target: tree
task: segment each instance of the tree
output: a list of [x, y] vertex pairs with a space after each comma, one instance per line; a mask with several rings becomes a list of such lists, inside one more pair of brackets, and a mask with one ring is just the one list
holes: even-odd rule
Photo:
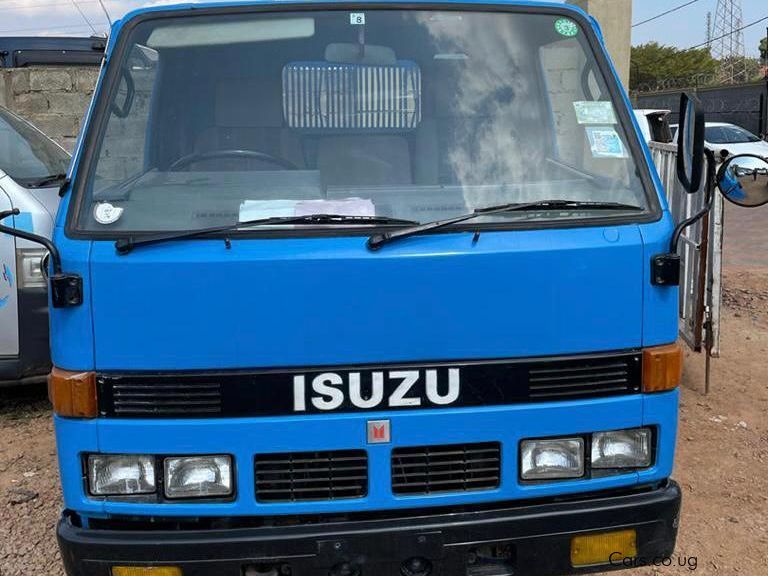
[[768, 38], [763, 38], [760, 43], [760, 47], [759, 47], [761, 55], [761, 57], [764, 61], [768, 61]]
[[693, 50], [682, 50], [674, 47], [662, 45], [657, 42], [650, 42], [642, 45], [634, 46], [631, 53], [631, 71], [630, 88], [635, 89], [644, 84], [658, 85], [664, 82], [679, 83], [690, 82], [695, 85], [697, 78], [713, 77], [717, 71], [719, 66], [717, 61], [713, 58], [709, 49], [705, 48]]

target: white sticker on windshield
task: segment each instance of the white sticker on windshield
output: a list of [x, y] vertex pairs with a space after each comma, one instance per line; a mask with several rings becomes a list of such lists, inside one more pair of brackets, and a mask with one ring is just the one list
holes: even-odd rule
[[244, 222], [261, 219], [271, 218], [288, 217], [295, 216], [296, 206], [299, 203], [295, 200], [246, 200], [241, 204], [239, 212], [239, 221]]
[[96, 204], [93, 212], [94, 218], [99, 224], [106, 225], [112, 224], [118, 221], [122, 215], [124, 210], [122, 207], [117, 207], [105, 202]]
[[596, 158], [628, 158], [627, 152], [621, 138], [615, 129], [611, 127], [587, 127], [586, 131], [590, 144], [593, 156]]
[[240, 205], [239, 221], [244, 222], [258, 219], [316, 215], [362, 216], [367, 217], [376, 216], [376, 208], [371, 200], [354, 197], [345, 199], [331, 200], [246, 200]]
[[365, 25], [365, 13], [350, 13], [350, 25]]
[[577, 118], [579, 124], [616, 124], [617, 120], [612, 103], [607, 101], [576, 101], [574, 105]]

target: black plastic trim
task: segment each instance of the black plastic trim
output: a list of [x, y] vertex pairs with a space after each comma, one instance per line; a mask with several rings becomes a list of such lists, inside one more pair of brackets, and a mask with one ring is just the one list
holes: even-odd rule
[[[351, 3], [341, 6], [336, 3], [319, 2], [315, 3], [249, 5], [198, 8], [192, 5], [188, 8], [197, 16], [224, 14], [333, 11], [347, 12], [351, 10], [390, 10], [495, 12], [552, 15], [572, 18], [579, 23], [594, 54], [620, 118], [626, 127], [634, 127], [634, 121], [626, 104], [626, 97], [610, 64], [604, 47], [596, 35], [592, 24], [583, 13], [566, 6], [532, 6], [508, 4], [434, 3]], [[140, 23], [149, 20], [179, 17], [183, 12], [176, 10], [159, 10], [139, 14], [124, 24], [113, 52], [109, 56], [105, 75], [97, 90], [95, 106], [84, 136], [82, 152], [71, 188], [74, 196], [70, 202], [64, 230], [66, 237], [73, 239], [104, 240], [116, 241], [122, 235], [111, 232], [94, 232], [81, 230], [77, 226], [85, 193], [85, 182], [90, 179], [95, 168], [94, 151], [103, 138], [108, 118], [108, 101], [120, 77], [120, 69], [110, 61], [121, 60], [132, 31]], [[649, 205], [647, 213], [640, 215], [589, 218], [566, 221], [553, 221], [514, 223], [470, 224], [434, 231], [429, 234], [446, 234], [460, 232], [528, 230], [537, 229], [560, 229], [652, 223], [660, 221], [663, 216], [658, 190], [635, 129], [628, 131], [628, 142], [640, 176]], [[261, 230], [241, 231], [228, 237], [266, 238], [329, 237], [366, 236], [389, 227], [374, 227], [358, 228], [343, 227], [327, 230]], [[131, 232], [132, 237], [141, 238], [143, 232]]]
[[[601, 398], [641, 393], [642, 375], [641, 353], [638, 349], [605, 353], [551, 357], [403, 363], [366, 365], [297, 367], [211, 372], [140, 372], [102, 373], [97, 375], [99, 410], [100, 416], [114, 418], [203, 418], [268, 416], [327, 413], [313, 408], [308, 401], [304, 411], [294, 411], [292, 379], [294, 375], [306, 375], [307, 392], [312, 377], [327, 371], [343, 375], [353, 372], [360, 373], [362, 382], [367, 386], [372, 371], [416, 370], [438, 369], [438, 378], [443, 381], [449, 368], [462, 368], [462, 391], [458, 400], [443, 408], [471, 407]], [[127, 391], [132, 387], [147, 386], [147, 392], [165, 387], [178, 391], [177, 396], [187, 395], [193, 400], [195, 387], [219, 383], [218, 409], [200, 412], [198, 406], [188, 410], [155, 410], [149, 395], [146, 407], [139, 410], [127, 410], [118, 405], [115, 387], [124, 386]], [[531, 373], [536, 370], [555, 371], [593, 371], [608, 370], [612, 368], [625, 372], [624, 381], [594, 390], [589, 382], [583, 383], [581, 388], [547, 391], [531, 383]], [[417, 407], [399, 407], [385, 406], [393, 384], [386, 378], [383, 402], [375, 410], [441, 409], [426, 402]], [[363, 413], [373, 411], [354, 407], [346, 397], [344, 404], [331, 413]], [[559, 387], [556, 383], [544, 384], [544, 388]], [[418, 395], [420, 389], [415, 385], [411, 395]], [[609, 364], [614, 360], [621, 365], [617, 368]], [[183, 398], [175, 403], [183, 407]]]

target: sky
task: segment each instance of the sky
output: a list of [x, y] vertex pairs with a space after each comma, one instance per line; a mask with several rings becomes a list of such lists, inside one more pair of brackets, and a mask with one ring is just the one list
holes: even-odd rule
[[[0, 0], [0, 35], [63, 35], [86, 36], [96, 33], [104, 33], [108, 30], [107, 20], [98, 0]], [[694, 4], [653, 22], [633, 28], [633, 44], [653, 41], [685, 48], [704, 42], [706, 38], [706, 14], [716, 10], [717, 0], [697, 0]], [[639, 22], [690, 0], [633, 0], [633, 22]], [[136, 7], [148, 5], [173, 3], [173, 0], [102, 0], [108, 12], [115, 18]], [[768, 14], [768, 0], [741, 0], [745, 25]], [[757, 56], [760, 38], [766, 36], [766, 21], [745, 31], [745, 43], [748, 56]]]

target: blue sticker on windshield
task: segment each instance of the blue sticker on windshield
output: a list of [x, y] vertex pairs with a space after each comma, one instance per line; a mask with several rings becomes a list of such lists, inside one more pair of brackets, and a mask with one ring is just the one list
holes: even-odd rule
[[598, 158], [627, 158], [628, 156], [621, 138], [616, 130], [611, 127], [587, 127], [586, 131], [590, 144], [593, 157]]

